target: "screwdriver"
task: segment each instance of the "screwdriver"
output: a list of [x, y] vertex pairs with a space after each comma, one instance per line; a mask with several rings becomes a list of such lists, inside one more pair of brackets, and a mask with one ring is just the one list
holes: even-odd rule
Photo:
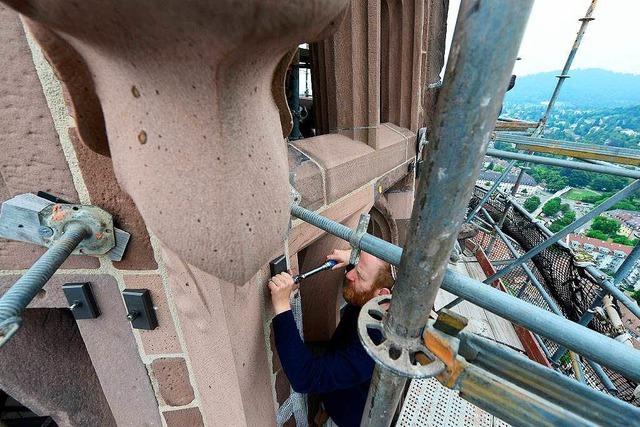
[[334, 260], [329, 260], [320, 266], [307, 272], [293, 277], [294, 283], [300, 283], [300, 281], [313, 275], [317, 273], [331, 269], [338, 263]]

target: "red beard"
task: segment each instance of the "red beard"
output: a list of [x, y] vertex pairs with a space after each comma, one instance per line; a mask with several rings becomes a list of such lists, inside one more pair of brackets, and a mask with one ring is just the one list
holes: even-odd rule
[[346, 278], [343, 283], [343, 296], [344, 300], [348, 303], [356, 306], [361, 307], [367, 303], [371, 299], [375, 296], [375, 290], [370, 290], [365, 292], [357, 291], [351, 286], [349, 281]]

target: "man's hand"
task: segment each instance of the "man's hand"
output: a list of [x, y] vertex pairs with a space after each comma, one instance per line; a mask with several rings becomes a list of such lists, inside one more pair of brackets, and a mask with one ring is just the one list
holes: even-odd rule
[[349, 262], [350, 257], [351, 253], [351, 250], [346, 250], [334, 249], [333, 252], [326, 257], [327, 260], [334, 260], [338, 263], [331, 269], [334, 270], [346, 267]]
[[290, 295], [292, 291], [296, 289], [296, 285], [294, 282], [292, 276], [288, 273], [284, 272], [272, 277], [268, 284], [271, 294], [272, 302], [274, 309], [276, 315], [291, 309], [290, 302]]

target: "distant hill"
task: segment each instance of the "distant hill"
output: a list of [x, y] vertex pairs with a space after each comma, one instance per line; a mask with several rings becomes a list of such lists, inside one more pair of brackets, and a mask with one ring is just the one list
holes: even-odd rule
[[[622, 107], [640, 105], [640, 74], [632, 74], [618, 73], [601, 69], [577, 69], [570, 72], [571, 77], [565, 81], [556, 105], [568, 107], [579, 108]], [[505, 99], [505, 104], [537, 104], [548, 101], [557, 82], [556, 75], [560, 74], [560, 70], [518, 77], [515, 87], [508, 93]]]

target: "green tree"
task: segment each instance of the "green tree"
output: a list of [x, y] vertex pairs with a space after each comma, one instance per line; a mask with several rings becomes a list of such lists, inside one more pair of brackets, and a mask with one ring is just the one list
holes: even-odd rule
[[547, 216], [552, 216], [558, 213], [561, 209], [561, 199], [556, 197], [546, 202], [542, 209], [542, 212]]
[[560, 231], [562, 229], [573, 222], [576, 218], [575, 212], [571, 210], [567, 210], [561, 218], [554, 221], [552, 223], [549, 227], [550, 230], [554, 232]]
[[638, 243], [638, 239], [630, 239], [625, 236], [621, 235], [615, 235], [612, 239], [613, 242], [616, 243], [629, 246], [636, 246]]
[[608, 240], [609, 236], [603, 232], [591, 229], [587, 231], [586, 236], [589, 237], [599, 239], [604, 241]]
[[621, 189], [629, 183], [628, 179], [620, 177], [608, 175], [598, 174], [590, 181], [589, 187], [595, 190], [602, 191], [615, 191]]
[[545, 178], [545, 186], [547, 190], [555, 192], [560, 190], [566, 187], [568, 183], [567, 178], [561, 175], [556, 171], [550, 171]]
[[597, 216], [593, 221], [591, 228], [592, 230], [599, 231], [607, 235], [612, 237], [616, 235], [620, 228], [620, 224], [618, 221], [601, 216]]
[[530, 213], [534, 211], [540, 206], [541, 202], [540, 198], [536, 196], [533, 196], [526, 199], [523, 205], [524, 208]]

